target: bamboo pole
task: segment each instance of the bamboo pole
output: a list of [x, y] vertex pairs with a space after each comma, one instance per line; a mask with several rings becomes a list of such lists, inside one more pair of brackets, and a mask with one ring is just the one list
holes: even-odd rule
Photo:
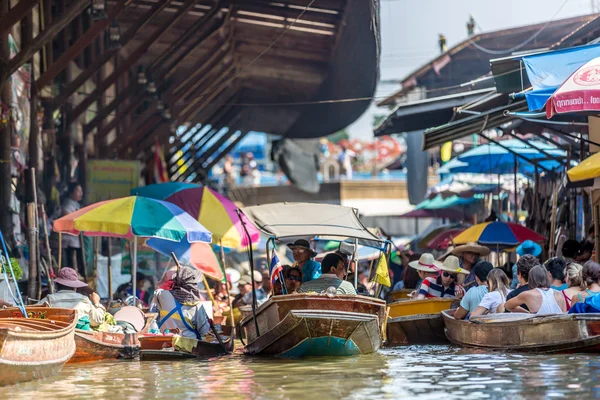
[[107, 264], [108, 268], [108, 282], [109, 302], [109, 306], [111, 301], [112, 302], [113, 298], [113, 286], [112, 265], [112, 255], [111, 238], [109, 237], [107, 238], [108, 246], [107, 252], [108, 258]]
[[[220, 256], [222, 269], [225, 279], [226, 291], [227, 289], [228, 302], [230, 309], [230, 314], [231, 326], [234, 327], [235, 325], [234, 314], [232, 305], [232, 301], [229, 290], [229, 282], [226, 275], [225, 271], [226, 267], [225, 262], [225, 256], [224, 249], [222, 245], [222, 240], [219, 240]], [[268, 253], [267, 256], [268, 258]]]
[[553, 191], [552, 202], [551, 224], [549, 236], [550, 243], [549, 244], [549, 258], [554, 256], [555, 248], [555, 239], [556, 219], [557, 213], [558, 193], [560, 189], [558, 184], [556, 186], [556, 190]]
[[36, 228], [35, 225], [35, 203], [27, 203], [26, 207], [27, 213], [28, 238], [29, 240], [29, 276], [27, 290], [28, 297], [32, 299], [37, 298], [37, 265], [37, 255], [35, 243]]
[[93, 274], [92, 279], [94, 279], [94, 288], [97, 292], [96, 281], [97, 283], [98, 271], [98, 266], [99, 246], [99, 242], [100, 238], [98, 237], [94, 237], [93, 240], [94, 253], [93, 268]]
[[62, 245], [62, 232], [59, 232], [59, 241], [58, 248], [59, 246], [58, 263], [58, 269], [57, 273], [62, 267], [62, 256], [63, 252]]

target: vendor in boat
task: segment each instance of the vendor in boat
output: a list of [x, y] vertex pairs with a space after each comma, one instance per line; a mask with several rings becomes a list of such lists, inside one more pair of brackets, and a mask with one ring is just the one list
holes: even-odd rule
[[464, 296], [465, 292], [462, 286], [457, 283], [458, 274], [468, 275], [470, 272], [460, 267], [459, 260], [456, 256], [450, 255], [445, 260], [443, 264], [439, 266], [440, 272], [437, 278], [431, 277], [424, 278], [418, 293], [417, 299], [434, 298], [452, 297], [460, 299]]
[[473, 269], [475, 274], [477, 286], [468, 291], [460, 302], [460, 305], [454, 314], [454, 318], [459, 319], [464, 319], [469, 317], [471, 313], [477, 309], [483, 298], [488, 292], [487, 276], [493, 269], [493, 265], [487, 261], [479, 261]]
[[559, 292], [550, 288], [550, 281], [548, 271], [542, 266], [538, 265], [529, 270], [528, 283], [530, 290], [522, 292], [517, 296], [509, 300], [500, 308], [499, 313], [505, 309], [511, 312], [528, 312], [519, 305], [526, 304], [530, 313], [541, 315], [566, 313], [566, 303], [563, 295]]
[[311, 249], [308, 241], [300, 238], [293, 243], [287, 245], [292, 251], [294, 259], [298, 267], [302, 270], [303, 282], [307, 282], [319, 278], [322, 272], [322, 268], [320, 264], [312, 259], [318, 254]]
[[178, 270], [173, 278], [173, 286], [171, 290], [158, 289], [155, 293], [152, 303], [156, 303], [159, 313], [158, 327], [163, 333], [167, 330], [178, 333], [182, 336], [201, 340], [203, 336], [210, 330], [209, 319], [201, 303], [202, 299], [199, 290], [198, 285], [202, 280], [200, 272], [191, 268], [183, 267]]
[[490, 249], [473, 242], [471, 242], [464, 245], [460, 245], [453, 249], [452, 255], [459, 257], [460, 261], [460, 267], [471, 272], [469, 274], [464, 281], [463, 285], [466, 291], [477, 285], [473, 268], [474, 268], [480, 257], [486, 256], [490, 253]]
[[555, 290], [560, 291], [567, 289], [568, 285], [564, 282], [565, 276], [566, 263], [564, 259], [560, 257], [554, 257], [547, 260], [544, 264], [545, 268], [547, 269], [549, 278], [551, 283], [551, 288]]
[[[531, 255], [523, 255], [517, 262], [517, 274], [518, 284], [517, 288], [512, 291], [507, 296], [507, 301], [517, 296], [521, 293], [530, 290], [528, 285], [529, 273], [532, 268], [540, 264], [539, 260], [535, 256]], [[528, 309], [526, 304], [521, 304], [522, 309], [527, 312]]]
[[89, 319], [89, 327], [93, 328], [98, 327], [105, 322], [106, 310], [100, 303], [100, 298], [98, 294], [94, 292], [89, 297], [83, 294], [75, 292], [78, 289], [85, 288], [89, 286], [78, 279], [78, 274], [74, 269], [67, 267], [63, 267], [54, 281], [58, 293], [50, 294], [41, 300], [37, 305], [42, 305], [46, 304], [51, 307], [75, 309], [79, 320], [83, 318]]
[[355, 288], [349, 282], [344, 280], [346, 273], [346, 267], [343, 259], [339, 254], [331, 253], [325, 256], [321, 264], [323, 272], [318, 278], [302, 284], [298, 292], [303, 293], [314, 292], [319, 293], [323, 293], [330, 287], [336, 287], [336, 294], [347, 295], [357, 295]]

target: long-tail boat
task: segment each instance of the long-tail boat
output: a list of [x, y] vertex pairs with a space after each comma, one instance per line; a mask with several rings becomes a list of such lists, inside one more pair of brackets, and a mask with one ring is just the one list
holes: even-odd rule
[[145, 321], [143, 329], [139, 332], [134, 334], [130, 334], [115, 332], [109, 332], [89, 331], [76, 329], [75, 334], [76, 352], [68, 363], [74, 363], [96, 361], [125, 358], [128, 359], [134, 358], [139, 355], [140, 347], [140, 343], [139, 338], [143, 335], [148, 332], [150, 324], [156, 317], [157, 313], [147, 313], [145, 316]]
[[150, 335], [138, 338], [141, 344], [140, 359], [144, 361], [153, 361], [172, 360], [192, 358], [214, 357], [230, 353], [234, 350], [235, 340], [235, 331], [233, 327], [222, 325], [220, 334], [222, 339], [222, 344], [217, 341], [198, 341], [190, 352], [181, 351], [174, 348], [173, 341], [173, 336], [165, 335]]
[[449, 343], [444, 331], [444, 322], [440, 313], [445, 310], [458, 306], [458, 301], [453, 298], [437, 298], [435, 299], [409, 300], [400, 300], [389, 304], [389, 318], [387, 322], [386, 333], [387, 339], [385, 343], [386, 347], [406, 345], [435, 344], [445, 344]]
[[453, 316], [454, 310], [448, 310], [441, 313], [445, 322], [447, 338], [453, 343], [461, 346], [510, 351], [550, 353], [557, 352], [600, 352], [600, 314], [571, 314], [541, 315], [517, 313], [494, 314], [471, 318], [470, 321], [464, 320], [456, 320]]
[[[254, 304], [251, 312], [243, 318], [239, 325], [241, 334], [245, 340], [245, 350], [247, 354], [292, 357], [317, 356], [347, 356], [372, 353], [381, 347], [386, 308], [384, 300], [358, 295], [337, 295], [333, 293], [305, 293], [274, 296], [258, 307]], [[270, 256], [269, 242], [289, 242], [298, 238], [315, 237], [337, 238], [342, 241], [348, 241], [385, 251], [389, 248], [384, 241], [364, 227], [358, 217], [358, 209], [327, 204], [301, 203], [277, 203], [244, 208], [243, 212], [260, 230], [271, 238], [267, 244], [267, 255]], [[354, 259], [356, 259], [356, 246], [354, 246]], [[357, 286], [357, 273], [353, 285]]]
[[385, 316], [385, 301], [364, 296], [340, 295], [332, 297], [318, 294], [294, 294], [273, 297], [259, 307], [256, 312], [257, 332], [254, 317], [250, 314], [242, 320], [240, 324], [247, 342], [246, 353], [256, 355], [268, 355], [288, 357], [321, 356], [347, 356], [374, 353], [381, 347], [382, 327]]
[[19, 308], [0, 309], [0, 385], [6, 385], [48, 377], [58, 373], [75, 352], [74, 332], [77, 320], [76, 311], [69, 309], [38, 307], [28, 307], [26, 311], [30, 318], [25, 318]]

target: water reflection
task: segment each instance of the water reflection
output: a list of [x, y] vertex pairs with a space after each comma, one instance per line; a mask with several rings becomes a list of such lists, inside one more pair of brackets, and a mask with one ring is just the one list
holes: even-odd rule
[[238, 354], [222, 358], [202, 361], [154, 362], [125, 361], [73, 365], [67, 366], [59, 376], [38, 382], [31, 382], [0, 389], [0, 398], [36, 400], [61, 398], [102, 399], [131, 399], [136, 400], [160, 398], [192, 399], [202, 397], [211, 397], [239, 399], [312, 399], [341, 398], [356, 399], [418, 397], [424, 399], [534, 398], [567, 397], [600, 397], [600, 383], [596, 378], [600, 369], [600, 357], [583, 355], [529, 355], [474, 351], [447, 346], [420, 346], [385, 350], [373, 355], [349, 358], [334, 358], [296, 360], [251, 358]]

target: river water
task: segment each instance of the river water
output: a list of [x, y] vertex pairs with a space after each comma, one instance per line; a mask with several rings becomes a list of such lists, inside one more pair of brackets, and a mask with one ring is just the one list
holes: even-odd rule
[[166, 362], [116, 361], [73, 365], [67, 365], [58, 376], [40, 381], [25, 383], [0, 389], [0, 399], [107, 399], [116, 400], [221, 398], [226, 399], [308, 399], [312, 400], [341, 399], [413, 398], [442, 400], [455, 399], [506, 398], [510, 399], [563, 397], [582, 398], [600, 398], [600, 357], [585, 355], [531, 355], [485, 352], [448, 346], [416, 346], [404, 348], [385, 349], [375, 354], [351, 358], [268, 359], [245, 356], [241, 354], [201, 361], [193, 360]]

